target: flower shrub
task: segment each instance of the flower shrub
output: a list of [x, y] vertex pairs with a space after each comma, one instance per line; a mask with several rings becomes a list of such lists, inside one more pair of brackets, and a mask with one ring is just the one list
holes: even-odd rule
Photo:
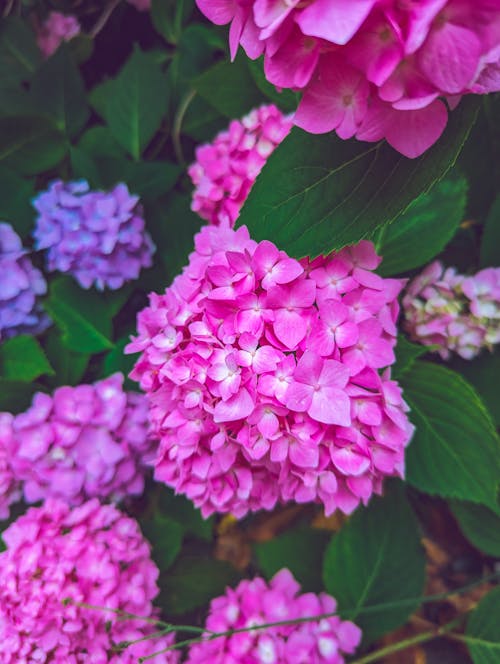
[[125, 282], [138, 278], [141, 269], [152, 265], [152, 255], [155, 248], [146, 229], [137, 197], [130, 194], [125, 184], [118, 184], [111, 192], [91, 191], [86, 181], [66, 183], [59, 180], [52, 183], [47, 191], [40, 193], [33, 202], [38, 214], [34, 233], [36, 249], [46, 250], [48, 271], [69, 272], [83, 288], [89, 288], [94, 284], [99, 290], [120, 288]]
[[[135, 520], [123, 515], [113, 506], [103, 506], [95, 499], [71, 510], [63, 501], [49, 499], [40, 508], [31, 508], [4, 531], [3, 536], [7, 548], [0, 556], [0, 655], [4, 664], [18, 664], [22, 662], [50, 662], [68, 664], [86, 661], [120, 664], [135, 664], [140, 656], [150, 654], [172, 642], [172, 636], [139, 642], [122, 652], [115, 647], [121, 642], [136, 640], [153, 632], [139, 617], [149, 618], [156, 614], [151, 601], [157, 596], [158, 569], [150, 558], [150, 547], [144, 539]], [[169, 664], [178, 661], [177, 655], [173, 653], [152, 659], [155, 664]], [[120, 619], [115, 611], [133, 614], [137, 619]], [[112, 611], [96, 611], [92, 606], [106, 607]]]
[[[25, 500], [29, 503], [58, 497], [71, 505], [78, 505], [90, 498], [120, 500], [128, 496], [142, 494], [147, 461], [152, 454], [152, 443], [148, 438], [147, 402], [144, 396], [133, 392], [126, 392], [122, 389], [123, 375], [115, 374], [92, 385], [65, 386], [57, 388], [52, 396], [42, 393], [35, 394], [31, 407], [25, 412], [14, 416], [1, 412], [0, 447], [10, 467], [9, 474], [22, 487]], [[12, 482], [6, 479], [2, 499], [11, 502]]]
[[427, 346], [433, 346], [443, 359], [448, 359], [452, 351], [466, 359], [472, 359], [484, 348], [492, 349], [493, 345], [500, 342], [500, 268], [486, 268], [471, 276], [460, 275], [454, 268], [445, 268], [441, 262], [435, 261], [424, 269], [422, 273], [410, 282], [403, 303], [406, 318], [405, 326], [411, 338]]
[[49, 326], [50, 322], [39, 303], [39, 296], [46, 293], [46, 282], [41, 272], [33, 266], [27, 252], [23, 248], [19, 237], [10, 224], [0, 222], [0, 272], [2, 276], [0, 283], [0, 341], [24, 333], [38, 334]]
[[498, 23], [498, 4], [489, 0], [443, 0], [422, 2], [387, 0], [360, 0], [350, 3], [316, 0], [298, 1], [197, 0], [198, 8], [217, 25], [231, 23], [230, 46], [233, 59], [240, 44], [252, 60], [263, 54], [266, 78], [277, 87], [297, 89], [304, 93], [294, 118], [295, 124], [312, 133], [323, 133], [335, 130], [340, 137], [346, 139], [355, 136], [362, 141], [377, 141], [384, 137], [398, 151], [411, 158], [421, 154], [437, 140], [446, 126], [449, 106], [453, 109], [462, 95], [470, 93], [482, 94], [500, 90], [498, 61], [500, 42]]
[[[342, 621], [337, 615], [317, 621], [279, 626], [216, 638], [191, 646], [185, 664], [202, 664], [206, 662], [224, 661], [228, 664], [255, 664], [263, 662], [277, 664], [298, 664], [306, 661], [312, 664], [345, 664], [344, 655], [353, 653], [361, 641], [361, 630], [351, 621]], [[334, 598], [324, 593], [317, 595], [313, 593], [299, 594], [300, 586], [287, 569], [282, 569], [267, 584], [263, 578], [242, 581], [235, 589], [228, 589], [225, 594], [212, 600], [206, 622], [207, 631], [216, 633], [234, 629], [333, 613], [337, 610]]]
[[196, 162], [189, 167], [188, 172], [195, 186], [191, 209], [196, 212], [204, 219], [213, 224], [226, 223], [233, 226], [253, 184], [269, 156], [289, 132], [292, 124], [291, 119], [284, 116], [275, 105], [266, 105], [252, 111], [240, 121], [233, 119], [228, 129], [219, 133], [212, 143], [199, 146], [196, 150]]
[[151, 294], [150, 305], [138, 315], [139, 336], [127, 347], [128, 352], [142, 352], [131, 375], [148, 394], [153, 435], [161, 440], [155, 462], [155, 477], [192, 499], [206, 517], [216, 511], [243, 516], [249, 511], [273, 508], [278, 501], [321, 502], [328, 515], [338, 508], [347, 513], [381, 489], [384, 476], [404, 474], [404, 451], [412, 432], [400, 390], [388, 371], [378, 373], [393, 363], [398, 306], [397, 298], [404, 281], [383, 279], [373, 273], [380, 261], [369, 241], [314, 261], [291, 259], [269, 242], [254, 243], [244, 226], [235, 232], [227, 227], [205, 227], [195, 238], [195, 248], [188, 265], [164, 295]]
[[38, 46], [45, 57], [48, 57], [56, 51], [62, 42], [69, 41], [79, 34], [81, 29], [78, 19], [72, 15], [66, 15], [56, 11], [51, 11], [39, 29], [37, 37]]

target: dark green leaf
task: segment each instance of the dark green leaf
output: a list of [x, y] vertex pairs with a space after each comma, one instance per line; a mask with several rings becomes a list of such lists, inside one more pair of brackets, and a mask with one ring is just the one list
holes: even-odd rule
[[[401, 487], [394, 485], [385, 497], [373, 499], [369, 506], [358, 511], [353, 516], [333, 538], [325, 553], [324, 564], [324, 579], [326, 588], [338, 601], [340, 614], [353, 621], [361, 627], [365, 644], [401, 625], [419, 604], [418, 598], [423, 592], [425, 573], [425, 560], [420, 542], [418, 523]], [[376, 605], [409, 600], [416, 599], [403, 607], [383, 608], [369, 612], [363, 610]]]
[[125, 159], [125, 152], [115, 140], [108, 127], [98, 125], [92, 127], [84, 132], [77, 145], [80, 149], [93, 157], [105, 157], [109, 158], [114, 157], [121, 159]]
[[465, 360], [459, 357], [453, 358], [450, 366], [465, 377], [476, 389], [486, 405], [497, 427], [500, 427], [500, 401], [498, 393], [498, 378], [500, 375], [500, 349], [497, 347], [493, 353], [484, 350], [479, 357], [469, 360]]
[[237, 225], [246, 224], [255, 240], [269, 239], [293, 256], [317, 256], [356, 242], [372, 233], [378, 228], [394, 220], [418, 197], [444, 176], [454, 163], [474, 121], [477, 109], [477, 100], [466, 99], [450, 116], [448, 127], [439, 141], [420, 157], [412, 160], [407, 159], [384, 143], [375, 145], [339, 139], [334, 133], [316, 136], [295, 128], [269, 158], [251, 191], [238, 220]]
[[463, 501], [451, 501], [450, 504], [453, 513], [457, 519], [463, 532], [473, 545], [490, 556], [500, 557], [500, 514], [493, 511], [483, 506]]
[[176, 615], [184, 614], [191, 610], [205, 605], [216, 596], [222, 594], [227, 586], [235, 585], [240, 579], [239, 573], [229, 564], [215, 559], [198, 557], [183, 557], [172, 567], [163, 581], [159, 601], [162, 608], [167, 614]]
[[74, 180], [84, 179], [88, 182], [91, 188], [98, 189], [104, 186], [101, 181], [101, 177], [98, 166], [95, 159], [89, 154], [79, 147], [72, 147], [70, 149], [70, 156], [72, 175]]
[[246, 56], [240, 53], [234, 62], [223, 62], [216, 65], [193, 80], [193, 86], [198, 93], [217, 110], [227, 117], [232, 119], [241, 117], [263, 102], [264, 97], [255, 83], [249, 71], [246, 61]]
[[63, 44], [40, 68], [36, 73], [32, 82], [31, 92], [40, 112], [44, 113], [53, 118], [58, 128], [72, 138], [85, 124], [89, 116], [89, 110], [87, 104], [84, 84], [78, 68], [75, 64], [68, 47]]
[[402, 375], [400, 379], [404, 392], [404, 397], [411, 409], [410, 419], [417, 428], [406, 455], [408, 481], [422, 491], [446, 497], [463, 499], [495, 508], [498, 484], [500, 477], [500, 444], [490, 416], [480, 398], [471, 385], [457, 373], [440, 365], [416, 360], [411, 369]]
[[125, 375], [124, 388], [130, 390], [137, 390], [137, 384], [129, 379], [128, 375], [132, 369], [137, 357], [133, 355], [124, 354], [124, 348], [130, 341], [128, 337], [117, 340], [114, 348], [106, 354], [103, 364], [103, 376], [107, 376], [119, 372]]
[[402, 374], [411, 369], [415, 360], [429, 351], [429, 348], [421, 345], [415, 344], [409, 341], [402, 335], [399, 334], [395, 351], [396, 355], [396, 362], [391, 369], [391, 376], [398, 381]]
[[181, 168], [175, 164], [166, 161], [146, 162], [132, 162], [124, 159], [108, 158], [97, 159], [97, 167], [99, 168], [101, 180], [107, 188], [124, 181], [132, 193], [140, 196], [143, 201], [159, 198], [172, 189], [181, 172]]
[[482, 268], [487, 267], [498, 267], [500, 264], [500, 193], [491, 208], [486, 221], [483, 231], [480, 252], [480, 264]]
[[4, 379], [25, 382], [31, 382], [40, 376], [49, 374], [53, 375], [54, 371], [37, 340], [33, 337], [28, 335], [20, 335], [3, 342], [0, 346], [0, 374]]
[[168, 42], [174, 44], [178, 42], [181, 32], [183, 23], [188, 19], [194, 8], [194, 4], [193, 0], [152, 0], [151, 5], [151, 18], [154, 26], [158, 33]]
[[128, 151], [137, 161], [160, 126], [167, 109], [167, 80], [160, 67], [152, 57], [136, 49], [127, 61], [117, 77], [113, 81], [100, 88], [101, 97], [98, 103], [113, 135], [120, 145]]
[[35, 116], [0, 117], [0, 163], [7, 168], [12, 168], [26, 175], [37, 174], [58, 164], [67, 152], [68, 146], [64, 136], [48, 118]]
[[141, 519], [140, 523], [142, 531], [152, 546], [152, 556], [160, 571], [163, 572], [170, 567], [177, 557], [181, 549], [183, 537], [183, 528], [175, 521], [161, 514], [155, 514], [154, 518], [150, 519]]
[[474, 664], [497, 664], [500, 660], [500, 588], [495, 588], [484, 597], [471, 615], [468, 622], [465, 637]]
[[39, 113], [36, 103], [29, 91], [19, 86], [8, 86], [4, 87], [5, 81], [0, 83], [0, 115], [4, 116], [27, 115], [38, 115]]
[[63, 343], [71, 350], [81, 353], [95, 353], [113, 348], [113, 344], [110, 339], [111, 335], [111, 313], [104, 297], [93, 291], [84, 291], [70, 279], [61, 278], [56, 280], [51, 284], [49, 297], [44, 304], [45, 308], [61, 330]]
[[32, 181], [26, 180], [5, 168], [0, 168], [0, 220], [10, 223], [21, 237], [25, 238], [32, 230], [34, 214], [30, 201], [34, 194], [34, 185]]
[[228, 123], [228, 119], [211, 106], [203, 99], [197, 95], [191, 102], [186, 111], [182, 125], [182, 133], [192, 138], [198, 143], [212, 141], [216, 134], [227, 127]]
[[56, 328], [52, 328], [47, 335], [44, 342], [44, 350], [55, 372], [55, 377], [50, 381], [52, 385], [57, 386], [66, 385], [75, 386], [81, 383], [90, 358], [89, 354], [81, 353], [70, 350], [62, 341], [61, 332]]
[[213, 535], [213, 529], [214, 519], [211, 517], [207, 519], [203, 519], [199, 510], [194, 507], [193, 503], [181, 495], [175, 495], [173, 491], [162, 485], [158, 488], [159, 494], [159, 508], [164, 515], [178, 522], [183, 528], [185, 533], [199, 539], [210, 541]]
[[467, 183], [463, 177], [449, 177], [437, 183], [430, 191], [419, 196], [401, 216], [392, 224], [383, 227], [380, 232], [380, 238], [376, 243], [377, 251], [384, 258], [377, 272], [384, 277], [402, 273], [425, 264], [440, 253], [453, 236], [464, 217], [466, 204]]
[[40, 390], [40, 387], [34, 383], [29, 383], [4, 379], [0, 377], [0, 411], [10, 412], [14, 414], [22, 412], [28, 408], [31, 402], [32, 398], [36, 391]]
[[323, 588], [323, 584], [321, 571], [324, 551], [329, 537], [327, 532], [308, 528], [300, 527], [285, 533], [266, 542], [256, 543], [255, 548], [258, 563], [268, 580], [285, 566], [290, 570], [296, 579], [301, 584], [303, 592], [320, 592]]
[[255, 60], [247, 59], [247, 65], [254, 82], [262, 93], [280, 108], [287, 112], [295, 111], [297, 107], [299, 99], [298, 95], [290, 90], [286, 90], [278, 91], [275, 86], [268, 82], [265, 76], [263, 68], [263, 57]]
[[28, 23], [20, 18], [13, 16], [0, 21], [0, 72], [2, 83], [8, 80], [13, 82], [28, 81], [42, 60], [40, 51], [36, 43], [34, 32], [30, 28]]

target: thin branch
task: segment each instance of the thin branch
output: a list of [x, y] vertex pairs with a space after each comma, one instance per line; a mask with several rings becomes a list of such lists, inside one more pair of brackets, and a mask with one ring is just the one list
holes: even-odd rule
[[102, 31], [112, 14], [121, 1], [122, 0], [110, 0], [97, 20], [92, 28], [89, 33], [89, 37], [94, 38]]
[[179, 163], [184, 166], [186, 165], [181, 143], [181, 133], [182, 125], [186, 112], [196, 95], [196, 90], [190, 90], [180, 103], [175, 116], [172, 129], [172, 140], [176, 156]]

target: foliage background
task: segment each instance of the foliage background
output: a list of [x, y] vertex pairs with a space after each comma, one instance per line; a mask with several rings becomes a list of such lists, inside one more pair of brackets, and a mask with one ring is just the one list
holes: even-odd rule
[[[142, 198], [147, 226], [158, 248], [154, 265], [135, 282], [111, 294], [83, 290], [70, 278], [52, 274], [43, 305], [55, 323], [39, 340], [23, 335], [0, 345], [0, 410], [24, 411], [35, 391], [52, 391], [56, 386], [91, 382], [117, 371], [129, 372], [134, 359], [122, 354], [149, 291], [162, 291], [185, 263], [201, 220], [190, 211], [191, 184], [186, 173], [196, 146], [260, 103], [272, 101], [289, 113], [298, 101], [292, 92], [279, 93], [263, 79], [262, 65], [240, 55], [230, 64], [224, 31], [207, 23], [190, 0], [153, 0], [151, 13], [139, 13], [126, 2], [15, 2], [9, 16], [0, 21], [0, 219], [10, 222], [29, 247], [35, 215], [29, 200], [53, 179], [88, 179], [93, 188], [108, 188], [120, 180]], [[152, 482], [142, 498], [125, 506], [140, 521], [161, 571], [160, 607], [168, 620], [202, 624], [209, 600], [243, 576], [258, 573], [267, 577], [288, 566], [307, 591], [325, 589], [337, 598], [342, 615], [356, 621], [363, 628], [365, 651], [422, 633], [471, 610], [488, 590], [460, 636], [415, 649], [387, 662], [494, 662], [500, 659], [500, 600], [495, 578], [462, 595], [449, 592], [497, 572], [500, 558], [500, 446], [496, 430], [500, 422], [500, 407], [497, 393], [500, 353], [484, 353], [474, 361], [456, 359], [446, 365], [402, 337], [394, 374], [403, 385], [417, 431], [407, 454], [407, 483], [391, 482], [385, 494], [347, 520], [337, 515], [326, 520], [315, 507], [291, 506], [236, 522], [230, 518], [203, 520], [190, 503]], [[310, 136], [296, 128], [270, 158], [245, 205], [238, 223], [247, 224], [255, 240], [269, 238], [293, 256], [318, 255], [370, 236], [384, 258], [379, 274], [410, 277], [436, 256], [465, 272], [500, 264], [499, 97], [463, 100], [440, 141], [419, 159], [409, 161], [388, 147], [341, 141], [334, 135]], [[79, 36], [43, 61], [36, 45], [32, 22], [51, 8], [77, 14], [88, 36]], [[101, 25], [106, 10], [116, 4], [108, 21]]]

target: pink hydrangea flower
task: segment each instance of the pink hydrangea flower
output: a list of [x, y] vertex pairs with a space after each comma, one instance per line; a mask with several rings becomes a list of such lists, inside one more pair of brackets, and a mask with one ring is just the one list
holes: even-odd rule
[[[337, 615], [315, 621], [265, 628], [212, 639], [191, 646], [185, 664], [204, 664], [210, 662], [223, 662], [227, 664], [298, 664], [305, 662], [312, 664], [345, 664], [344, 655], [354, 653], [361, 640], [361, 631], [353, 622], [341, 620]], [[212, 600], [205, 628], [212, 632], [221, 632], [270, 623], [335, 613], [336, 609], [335, 599], [325, 593], [317, 595], [313, 593], [299, 594], [301, 588], [288, 569], [282, 569], [267, 583], [262, 577], [243, 581], [234, 589], [227, 589], [225, 594]]]
[[377, 141], [384, 137], [398, 151], [410, 158], [418, 157], [439, 138], [447, 123], [448, 107], [454, 108], [463, 94], [483, 94], [500, 90], [500, 5], [498, 0], [353, 0], [346, 2], [331, 0], [197, 0], [198, 8], [213, 22], [220, 25], [231, 23], [229, 38], [232, 58], [240, 44], [252, 60], [264, 53], [264, 68], [267, 79], [279, 88], [289, 88], [304, 92], [293, 123], [312, 133], [322, 133], [334, 130], [344, 139], [354, 136], [363, 141]]
[[[174, 635], [139, 642], [121, 653], [114, 648], [116, 644], [137, 639], [153, 633], [153, 628], [140, 619], [119, 619], [116, 613], [83, 607], [82, 604], [108, 608], [147, 618], [156, 616], [152, 601], [157, 595], [158, 569], [150, 558], [150, 548], [135, 521], [119, 512], [115, 507], [92, 500], [72, 510], [62, 501], [50, 499], [40, 508], [31, 508], [1, 534], [8, 549], [0, 555], [0, 658], [3, 664], [19, 664], [23, 662], [49, 662], [56, 664], [75, 664], [83, 661], [104, 664], [135, 664], [139, 657], [159, 651], [172, 643]], [[155, 664], [177, 664], [177, 654], [167, 653], [151, 660]]]
[[204, 227], [195, 238], [195, 248], [188, 265], [163, 295], [151, 294], [150, 305], [138, 315], [138, 336], [125, 351], [141, 353], [131, 375], [148, 395], [153, 436], [160, 441], [155, 460], [155, 477], [192, 499], [205, 516], [215, 512], [230, 512], [241, 518], [249, 511], [273, 508], [278, 501], [321, 502], [328, 514], [339, 508], [348, 513], [381, 489], [384, 476], [404, 474], [404, 449], [413, 433], [400, 390], [387, 369], [393, 362], [398, 310], [397, 296], [403, 285], [403, 280], [383, 279], [372, 272], [380, 262], [370, 241], [312, 261], [292, 259], [270, 242], [253, 242], [244, 226], [235, 231], [225, 224]]
[[76, 17], [71, 15], [65, 15], [56, 11], [51, 11], [39, 30], [37, 36], [37, 43], [44, 56], [48, 57], [55, 52], [63, 41], [69, 41], [79, 34], [81, 30], [80, 25]]
[[151, 8], [151, 0], [127, 0], [128, 3], [132, 5], [139, 11], [149, 11]]
[[443, 359], [448, 359], [453, 351], [466, 359], [471, 359], [479, 354], [484, 347], [492, 350], [493, 345], [500, 342], [500, 268], [486, 268], [471, 276], [459, 275], [454, 268], [446, 268], [438, 261], [434, 261], [423, 270], [409, 285], [403, 300], [406, 318], [405, 327], [412, 339], [426, 346], [436, 346], [437, 351]]
[[16, 478], [11, 464], [11, 460], [12, 439], [13, 435], [12, 428], [12, 421], [14, 416], [9, 413], [0, 413], [0, 519], [7, 519], [9, 515], [9, 506], [21, 498], [21, 487], [19, 482]]
[[[52, 497], [60, 498], [70, 505], [77, 505], [91, 497], [119, 500], [129, 495], [142, 494], [147, 465], [152, 455], [153, 442], [148, 439], [148, 412], [146, 398], [141, 394], [122, 391], [123, 374], [115, 374], [92, 385], [67, 386], [56, 389], [52, 397], [43, 393], [35, 394], [31, 407], [25, 412], [15, 416], [0, 412], [0, 450], [5, 448], [11, 472], [17, 483], [22, 485], [24, 498], [29, 504]], [[11, 494], [11, 481], [0, 494], [3, 501]]]
[[212, 143], [199, 146], [196, 150], [196, 162], [190, 166], [188, 171], [195, 187], [191, 209], [211, 223], [228, 222], [233, 225], [252, 186], [270, 154], [289, 132], [292, 124], [291, 119], [286, 117], [272, 104], [254, 110], [240, 121], [234, 119], [227, 130], [219, 133]]

